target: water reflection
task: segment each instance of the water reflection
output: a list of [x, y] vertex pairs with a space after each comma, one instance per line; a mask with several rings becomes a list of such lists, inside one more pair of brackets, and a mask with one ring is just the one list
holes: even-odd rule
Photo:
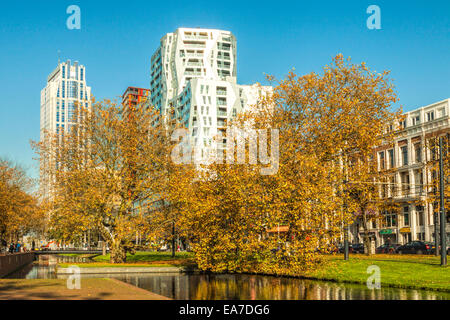
[[[173, 274], [163, 273], [161, 274], [98, 274], [82, 275], [82, 277], [108, 277], [118, 279], [139, 287], [174, 299], [213, 300], [245, 299], [250, 300], [356, 300], [389, 300], [393, 299], [408, 300], [450, 300], [450, 293], [417, 290], [390, 288], [383, 288], [379, 290], [371, 290], [362, 285], [315, 281], [290, 278], [253, 275], [243, 275], [185, 274]], [[52, 256], [40, 256], [39, 263], [27, 267], [8, 277], [13, 278], [55, 278], [54, 265], [58, 262], [76, 262], [85, 261], [78, 258], [70, 257]], [[67, 278], [67, 275], [59, 275], [58, 278]]]
[[417, 290], [413, 290], [390, 288], [383, 288], [379, 290], [371, 290], [361, 285], [343, 284], [288, 278], [252, 275], [216, 275], [194, 274], [179, 274], [137, 275], [113, 275], [118, 279], [148, 290], [174, 299], [216, 300], [238, 299], [257, 300], [261, 299], [268, 300], [362, 300], [397, 299], [420, 300], [450, 299], [450, 294]]

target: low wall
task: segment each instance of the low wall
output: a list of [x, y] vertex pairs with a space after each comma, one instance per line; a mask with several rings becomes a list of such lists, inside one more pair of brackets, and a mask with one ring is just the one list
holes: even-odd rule
[[[181, 273], [185, 271], [184, 268], [172, 267], [81, 267], [79, 270], [81, 274], [104, 274], [125, 273]], [[58, 267], [56, 271], [57, 274], [74, 274], [74, 270], [67, 268], [62, 268]]]
[[34, 259], [34, 253], [29, 252], [27, 253], [17, 253], [4, 255], [0, 255], [0, 278], [1, 278], [32, 262]]

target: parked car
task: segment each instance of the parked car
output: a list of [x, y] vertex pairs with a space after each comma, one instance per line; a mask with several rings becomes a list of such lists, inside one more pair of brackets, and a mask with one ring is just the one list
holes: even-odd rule
[[[435, 246], [434, 244], [432, 245], [431, 254], [433, 254], [435, 253]], [[447, 245], [447, 255], [450, 255], [450, 245]], [[441, 245], [439, 245], [439, 250], [441, 249]]]
[[400, 254], [431, 254], [433, 249], [433, 245], [431, 242], [417, 241], [412, 241], [408, 243], [400, 246], [399, 246], [396, 251]]
[[333, 252], [338, 253], [344, 253], [344, 245], [342, 244], [338, 244], [340, 245], [337, 245], [333, 251]]
[[[330, 252], [335, 253], [344, 253], [344, 245], [345, 244], [341, 243], [337, 245], [332, 249], [332, 251]], [[351, 244], [349, 244], [349, 252], [351, 252]]]
[[401, 246], [400, 244], [390, 244], [386, 243], [376, 248], [375, 252], [378, 254], [382, 253], [383, 254], [393, 254], [397, 252], [397, 248]]
[[351, 244], [349, 247], [349, 252], [354, 253], [364, 253], [364, 245], [362, 243], [359, 243], [355, 244]]

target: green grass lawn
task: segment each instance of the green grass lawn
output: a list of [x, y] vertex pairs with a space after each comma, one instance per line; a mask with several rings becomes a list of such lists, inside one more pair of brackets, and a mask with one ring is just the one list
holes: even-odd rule
[[[151, 262], [168, 261], [172, 261], [187, 260], [193, 257], [193, 253], [187, 252], [177, 252], [173, 258], [171, 252], [137, 252], [133, 255], [127, 253], [127, 263], [136, 262]], [[110, 254], [105, 255], [100, 255], [93, 258], [93, 261], [100, 262], [110, 262]]]
[[96, 254], [87, 254], [71, 253], [62, 253], [57, 255], [61, 256], [72, 257], [87, 258], [96, 256]]
[[306, 272], [298, 276], [322, 280], [330, 280], [340, 282], [349, 282], [365, 284], [370, 274], [367, 273], [367, 268], [372, 265], [376, 265], [380, 268], [381, 286], [389, 287], [388, 286], [404, 288], [427, 289], [446, 291], [450, 291], [450, 267], [440, 267], [440, 257], [430, 256], [408, 255], [383, 255], [385, 254], [368, 257], [363, 255], [351, 255], [349, 260], [345, 261], [342, 256], [326, 256], [324, 265], [317, 270]]
[[95, 263], [59, 263], [58, 266], [60, 268], [67, 268], [67, 267], [75, 265], [81, 268], [93, 268], [112, 267], [179, 267], [179, 265], [169, 264], [150, 263], [145, 264], [131, 263], [118, 264], [104, 263], [99, 263], [93, 262]]

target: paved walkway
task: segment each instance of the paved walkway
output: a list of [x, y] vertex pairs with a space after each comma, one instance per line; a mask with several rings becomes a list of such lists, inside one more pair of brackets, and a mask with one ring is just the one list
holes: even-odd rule
[[86, 278], [81, 280], [81, 289], [67, 289], [67, 279], [0, 279], [0, 300], [95, 300], [171, 300], [168, 298], [145, 290], [115, 279]]

